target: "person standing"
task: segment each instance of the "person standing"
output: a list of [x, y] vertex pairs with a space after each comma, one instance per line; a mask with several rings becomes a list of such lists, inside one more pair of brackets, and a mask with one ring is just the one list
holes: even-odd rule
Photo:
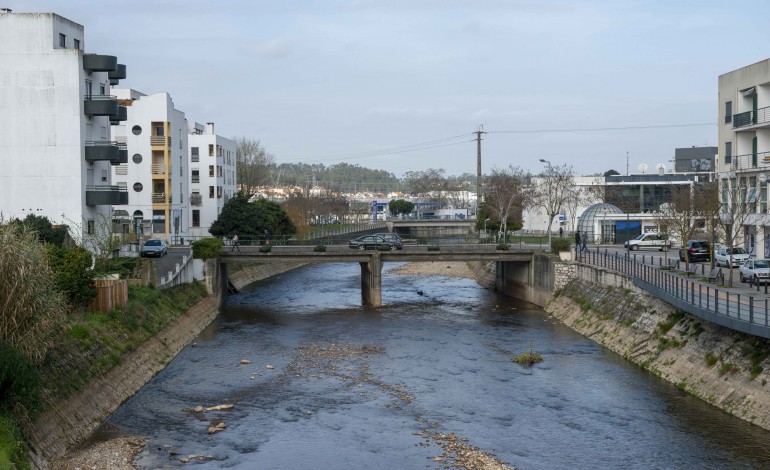
[[580, 232], [576, 230], [575, 233], [575, 248], [577, 254], [580, 251], [581, 247], [581, 239]]
[[266, 245], [270, 245], [270, 234], [268, 230], [266, 228], [264, 231], [265, 243]]
[[233, 251], [237, 249], [240, 253], [239, 244], [239, 238], [237, 234], [238, 233], [234, 233], [232, 239], [232, 246], [231, 251]]
[[559, 227], [559, 237], [562, 238], [563, 236], [563, 228], [561, 227]]
[[587, 243], [587, 236], [584, 232], [581, 236], [581, 252], [586, 252], [590, 251], [588, 250], [586, 245]]

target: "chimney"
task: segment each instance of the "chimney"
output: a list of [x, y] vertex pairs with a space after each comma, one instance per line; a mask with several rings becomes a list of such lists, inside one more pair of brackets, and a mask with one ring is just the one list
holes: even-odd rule
[[212, 135], [215, 133], [214, 128], [214, 123], [212, 122], [207, 122], [207, 133]]

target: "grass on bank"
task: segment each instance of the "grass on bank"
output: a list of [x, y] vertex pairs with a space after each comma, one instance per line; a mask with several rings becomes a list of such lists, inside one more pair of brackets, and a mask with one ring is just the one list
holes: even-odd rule
[[30, 470], [30, 468], [27, 456], [28, 452], [28, 448], [16, 424], [14, 419], [8, 412], [0, 413], [0, 469]]
[[87, 383], [120, 363], [124, 355], [133, 351], [172, 322], [193, 305], [206, 296], [205, 286], [200, 281], [160, 291], [147, 287], [129, 286], [129, 300], [127, 304], [109, 312], [82, 312], [71, 315], [63, 329], [64, 333], [56, 344], [48, 353], [41, 369], [44, 380], [44, 401], [49, 405], [84, 387]]

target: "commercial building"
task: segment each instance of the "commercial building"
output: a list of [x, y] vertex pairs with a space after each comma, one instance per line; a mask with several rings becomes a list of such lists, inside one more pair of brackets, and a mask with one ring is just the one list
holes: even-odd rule
[[0, 209], [3, 219], [24, 218], [30, 214], [47, 217], [54, 224], [67, 224], [76, 238], [95, 233], [102, 224], [109, 227], [111, 205], [126, 204], [128, 195], [126, 191], [111, 182], [111, 167], [126, 162], [127, 150], [111, 138], [110, 125], [126, 120], [126, 110], [111, 93], [111, 87], [126, 76], [126, 67], [118, 62], [115, 56], [85, 53], [86, 42], [83, 26], [53, 13], [13, 13], [6, 9], [0, 11], [0, 155]]
[[224, 205], [236, 192], [236, 142], [215, 134], [214, 122], [204, 125], [192, 121], [188, 125], [188, 132], [190, 179], [189, 185], [190, 193], [190, 226], [188, 234], [193, 237], [203, 237], [210, 236], [209, 229], [211, 225], [218, 217]]
[[720, 188], [728, 188], [723, 193], [729, 194], [736, 192], [750, 205], [751, 213], [745, 220], [740, 243], [753, 255], [759, 257], [770, 257], [770, 218], [768, 214], [768, 194], [767, 181], [770, 171], [770, 58], [719, 76], [718, 83], [718, 144], [720, 153], [723, 157], [718, 165]]

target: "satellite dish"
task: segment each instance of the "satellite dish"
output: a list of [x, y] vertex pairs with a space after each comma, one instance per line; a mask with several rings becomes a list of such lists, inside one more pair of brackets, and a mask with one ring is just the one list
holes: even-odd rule
[[761, 183], [765, 183], [767, 180], [767, 176], [765, 173], [761, 173], [758, 175], [758, 179]]
[[648, 165], [644, 163], [643, 163], [638, 166], [639, 171], [643, 174], [646, 173], [647, 169], [648, 169]]
[[657, 163], [656, 165], [656, 169], [659, 175], [661, 175], [665, 174], [666, 170], [666, 167], [664, 163]]

